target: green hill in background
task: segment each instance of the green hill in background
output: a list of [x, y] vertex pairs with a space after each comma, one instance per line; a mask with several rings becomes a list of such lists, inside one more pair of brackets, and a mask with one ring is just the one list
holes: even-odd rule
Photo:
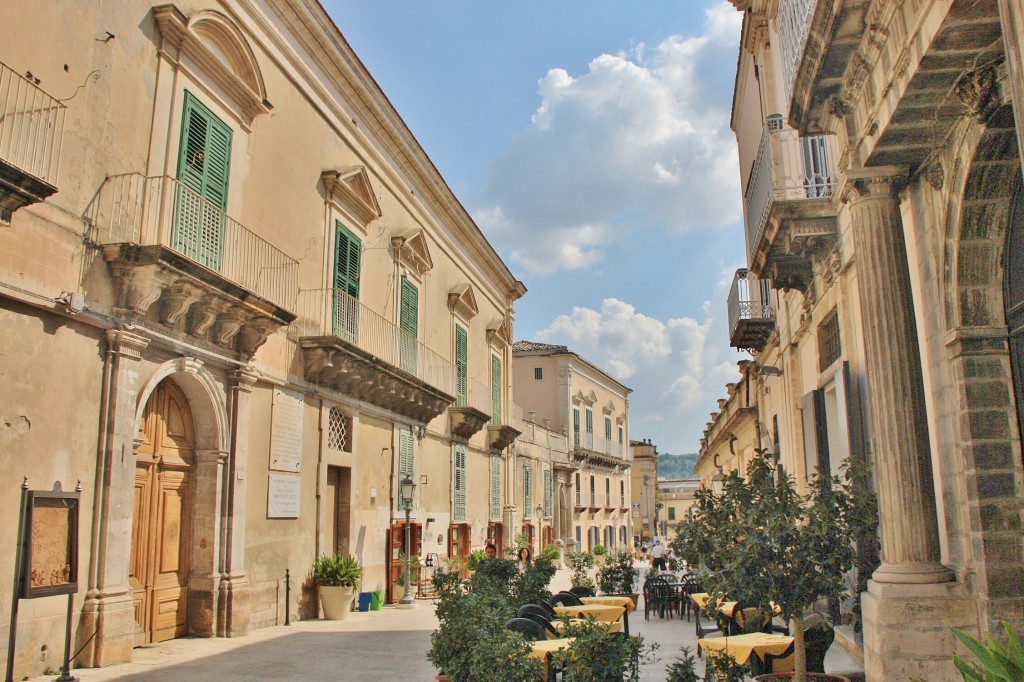
[[677, 455], [666, 453], [658, 453], [658, 478], [690, 478], [694, 477], [693, 471], [698, 459], [698, 453], [684, 454]]

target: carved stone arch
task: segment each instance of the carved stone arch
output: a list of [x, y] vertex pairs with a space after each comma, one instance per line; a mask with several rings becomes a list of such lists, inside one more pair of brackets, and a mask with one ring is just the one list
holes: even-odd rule
[[182, 357], [161, 364], [140, 389], [136, 407], [136, 424], [141, 423], [146, 404], [153, 392], [164, 379], [171, 377], [188, 399], [193, 417], [197, 451], [228, 452], [228, 418], [222, 387], [197, 358]]
[[175, 64], [179, 63], [180, 55], [186, 55], [237, 106], [247, 126], [257, 115], [270, 112], [272, 106], [268, 100], [264, 80], [254, 53], [242, 32], [228, 16], [213, 10], [202, 10], [187, 16], [172, 4], [153, 7], [153, 14], [163, 40], [162, 50]]

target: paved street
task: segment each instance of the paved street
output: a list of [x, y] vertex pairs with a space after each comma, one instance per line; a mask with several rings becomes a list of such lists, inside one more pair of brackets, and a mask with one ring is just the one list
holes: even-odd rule
[[[433, 681], [436, 670], [425, 658], [436, 623], [431, 602], [419, 601], [413, 609], [405, 610], [389, 607], [375, 612], [353, 613], [344, 621], [301, 621], [291, 625], [257, 630], [243, 638], [184, 638], [134, 650], [133, 662], [101, 669], [80, 669], [73, 672], [82, 682], [100, 682], [110, 680], [137, 680], [147, 682], [222, 682], [240, 680], [312, 680], [319, 679], [364, 681], [404, 680]], [[666, 667], [675, 659], [682, 645], [695, 649], [696, 640], [693, 622], [678, 619], [664, 620], [653, 617], [645, 622], [641, 607], [630, 616], [632, 634], [642, 634], [647, 642], [660, 643], [654, 659], [643, 666], [641, 680], [645, 682], [664, 681]], [[833, 645], [826, 659], [826, 670], [863, 680], [862, 668], [837, 645]], [[569, 587], [568, 571], [558, 571], [552, 589]], [[33, 678], [32, 682], [53, 681], [53, 676]]]

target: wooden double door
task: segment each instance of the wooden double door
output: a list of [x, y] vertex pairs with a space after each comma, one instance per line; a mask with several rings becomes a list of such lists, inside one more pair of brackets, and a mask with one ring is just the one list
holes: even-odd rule
[[130, 574], [135, 620], [135, 647], [185, 635], [187, 630], [188, 577], [190, 566], [191, 523], [194, 453], [193, 422], [185, 396], [173, 382], [165, 379], [149, 398], [139, 430], [136, 457]]

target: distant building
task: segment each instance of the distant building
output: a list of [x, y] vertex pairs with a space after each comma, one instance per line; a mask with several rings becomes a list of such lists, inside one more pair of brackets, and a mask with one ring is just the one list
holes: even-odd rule
[[694, 494], [701, 486], [701, 481], [695, 478], [685, 479], [666, 479], [662, 478], [657, 480], [657, 497], [662, 506], [660, 512], [660, 526], [659, 534], [663, 542], [669, 542], [676, 536], [675, 527], [678, 522], [688, 517], [691, 508], [695, 500]]
[[694, 472], [705, 487], [711, 488], [713, 476], [736, 470], [743, 474], [756, 449], [760, 447], [771, 449], [771, 442], [762, 442], [761, 435], [764, 431], [759, 421], [757, 404], [758, 388], [755, 374], [756, 368], [751, 361], [742, 361], [737, 364], [741, 375], [738, 382], [726, 384], [728, 397], [718, 400], [718, 411], [712, 413], [703, 435], [697, 463]]
[[639, 545], [644, 543], [651, 544], [657, 534], [659, 523], [657, 492], [658, 464], [657, 457], [657, 447], [649, 439], [630, 441], [630, 447], [633, 453], [632, 486], [632, 500], [631, 515], [633, 523], [633, 543]]
[[513, 344], [512, 377], [515, 401], [529, 416], [529, 420], [568, 436], [572, 463], [553, 466], [554, 486], [569, 493], [574, 511], [570, 536], [560, 538], [566, 546], [571, 544], [588, 550], [599, 544], [612, 548], [625, 546], [630, 536], [630, 475], [632, 456], [628, 447], [629, 401], [630, 389], [565, 346], [522, 341]]

